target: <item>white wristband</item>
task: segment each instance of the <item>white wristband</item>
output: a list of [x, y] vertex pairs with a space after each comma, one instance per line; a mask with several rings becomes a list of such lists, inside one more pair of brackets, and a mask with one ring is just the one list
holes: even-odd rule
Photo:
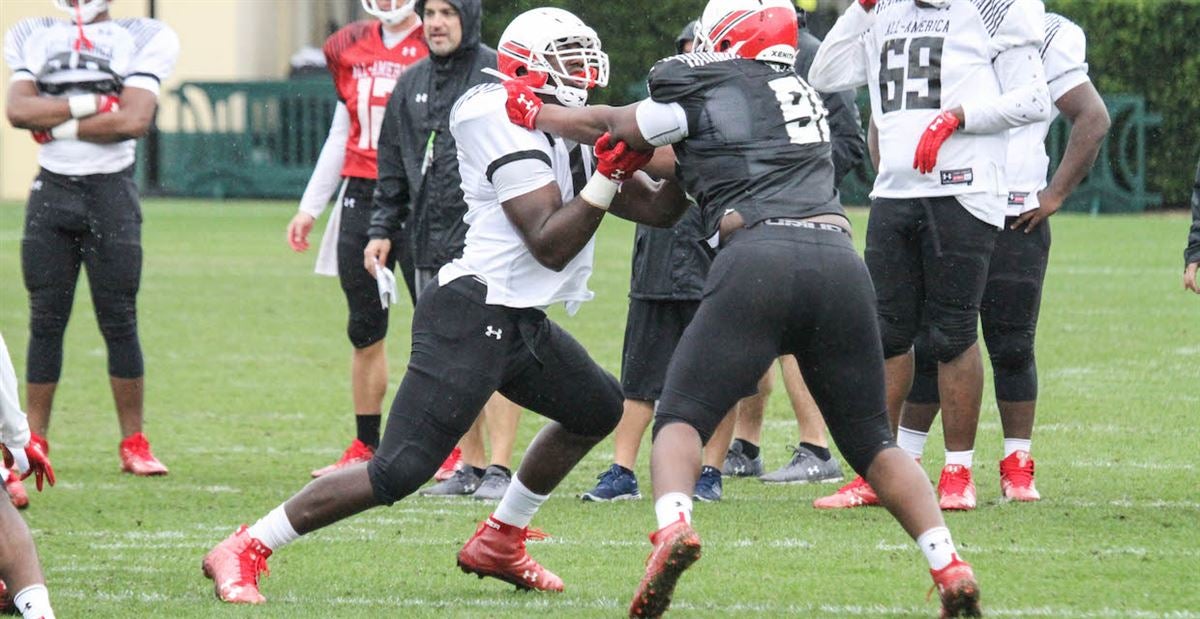
[[578, 195], [590, 205], [603, 210], [608, 210], [621, 184], [596, 171], [591, 177], [583, 189]]
[[50, 131], [51, 136], [56, 140], [71, 139], [71, 140], [78, 139], [78, 132], [79, 120], [72, 119], [54, 127]]
[[69, 97], [68, 101], [71, 117], [77, 119], [89, 117], [97, 113], [98, 109], [98, 97], [91, 94], [81, 94]]

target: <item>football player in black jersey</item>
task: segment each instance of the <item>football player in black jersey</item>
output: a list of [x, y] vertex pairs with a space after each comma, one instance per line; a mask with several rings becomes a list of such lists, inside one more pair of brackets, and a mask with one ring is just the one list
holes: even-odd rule
[[629, 611], [632, 616], [660, 616], [667, 608], [678, 578], [700, 555], [701, 541], [691, 526], [691, 490], [699, 473], [701, 448], [732, 403], [754, 391], [757, 380], [779, 354], [794, 354], [839, 448], [853, 468], [872, 482], [884, 504], [924, 551], [941, 596], [943, 616], [978, 615], [979, 589], [970, 566], [959, 559], [923, 470], [894, 443], [886, 418], [882, 350], [875, 315], [874, 289], [863, 261], [850, 242], [850, 229], [835, 188], [827, 113], [817, 92], [793, 71], [797, 26], [795, 11], [788, 0], [710, 0], [697, 29], [697, 53], [674, 56], [655, 64], [648, 77], [651, 98], [626, 107], [540, 108], [535, 94], [518, 79], [506, 81], [511, 121], [586, 142], [608, 132], [637, 149], [673, 145], [680, 182], [701, 207], [709, 231], [721, 230], [723, 247], [712, 265], [701, 305], [673, 355], [655, 421], [651, 465], [659, 529], [651, 537], [654, 547]]

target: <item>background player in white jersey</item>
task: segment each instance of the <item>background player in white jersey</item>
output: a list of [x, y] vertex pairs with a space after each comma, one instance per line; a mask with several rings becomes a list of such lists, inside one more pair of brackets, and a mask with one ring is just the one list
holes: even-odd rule
[[658, 530], [650, 537], [654, 546], [629, 610], [631, 616], [658, 617], [668, 608], [678, 578], [700, 555], [701, 541], [691, 526], [692, 504], [689, 493], [699, 474], [701, 449], [727, 411], [741, 397], [752, 392], [763, 373], [779, 355], [794, 355], [838, 446], [850, 465], [878, 485], [883, 502], [926, 555], [945, 616], [978, 615], [979, 588], [970, 566], [959, 559], [924, 473], [892, 440], [884, 400], [884, 367], [870, 278], [850, 239], [850, 225], [837, 198], [826, 111], [816, 92], [793, 71], [798, 25], [790, 0], [710, 0], [697, 26], [697, 52], [664, 59], [651, 68], [648, 80], [651, 99], [620, 108], [537, 108], [534, 95], [518, 81], [505, 82], [513, 122], [587, 140], [608, 131], [636, 148], [671, 145], [678, 160], [674, 173], [701, 208], [710, 232], [720, 229], [725, 239], [706, 280], [704, 299], [673, 354], [656, 412], [651, 467]]
[[1184, 287], [1200, 295], [1200, 285], [1197, 281], [1197, 273], [1200, 268], [1200, 165], [1198, 165], [1191, 201], [1192, 223], [1184, 256], [1185, 260]]
[[[388, 375], [385, 342], [388, 324], [388, 308], [381, 307], [375, 280], [361, 269], [361, 250], [366, 246], [377, 175], [377, 147], [385, 106], [400, 75], [429, 53], [412, 0], [362, 0], [363, 9], [377, 19], [352, 22], [329, 37], [323, 48], [338, 99], [330, 131], [296, 213], [287, 226], [287, 240], [293, 251], [307, 251], [309, 233], [340, 183], [336, 206], [323, 238], [315, 272], [338, 277], [348, 305], [347, 335], [353, 348], [351, 371], [352, 400], [356, 423], [356, 437], [335, 463], [312, 471], [314, 478], [348, 465], [369, 460], [379, 441], [382, 402], [386, 392]], [[397, 259], [385, 255], [384, 266], [391, 270]], [[412, 295], [410, 262], [405, 279]], [[397, 231], [396, 237], [402, 246], [402, 233]]]
[[[913, 378], [912, 344], [923, 324], [928, 326], [931, 352], [939, 365], [939, 388], [948, 453], [938, 487], [942, 509], [974, 509], [976, 502], [971, 470], [974, 440], [982, 394], [982, 362], [977, 340], [977, 321], [991, 253], [1004, 219], [1008, 187], [1004, 173], [1009, 129], [1048, 120], [1052, 110], [1040, 60], [1044, 10], [1038, 0], [859, 0], [849, 7], [825, 38], [809, 72], [810, 83], [823, 92], [868, 84], [881, 161], [875, 184], [866, 242], [866, 260], [875, 287], [886, 366], [888, 415], [894, 429]], [[835, 494], [815, 501], [817, 508], [837, 508], [876, 504], [879, 498], [860, 476]]]
[[[524, 541], [539, 534], [528, 528], [535, 512], [574, 465], [615, 427], [621, 414], [621, 392], [617, 380], [599, 366], [571, 336], [546, 317], [543, 308], [563, 302], [571, 313], [593, 296], [586, 283], [593, 266], [594, 235], [608, 207], [625, 216], [666, 223], [688, 204], [673, 185], [655, 193], [644, 175], [626, 183], [620, 200], [615, 200], [616, 189], [650, 158], [619, 143], [599, 143], [594, 167], [590, 148], [548, 133], [522, 129], [507, 122], [505, 88], [486, 83], [465, 92], [451, 112], [450, 129], [456, 141], [469, 227], [462, 256], [443, 267], [416, 304], [409, 366], [394, 399], [380, 448], [369, 463], [349, 466], [319, 478], [249, 528], [243, 526], [204, 557], [203, 566], [221, 600], [238, 603], [262, 603], [257, 579], [271, 553], [302, 535], [379, 505], [390, 505], [417, 490], [476, 419], [484, 402], [497, 390], [514, 402], [551, 419], [534, 439], [495, 512], [485, 520], [458, 554], [458, 564], [465, 572], [502, 579], [524, 589], [562, 591], [563, 581], [529, 557]], [[583, 105], [590, 88], [607, 84], [608, 62], [595, 32], [572, 14], [558, 9], [535, 9], [516, 17], [501, 36], [499, 68], [506, 76], [539, 79], [545, 93], [568, 105]], [[374, 270], [373, 257], [385, 241], [380, 238], [367, 247], [364, 266]], [[657, 199], [667, 200], [675, 210], [664, 209]]]
[[168, 469], [155, 458], [143, 433], [144, 365], [137, 331], [136, 300], [142, 271], [141, 214], [133, 173], [135, 139], [147, 133], [154, 119], [160, 86], [173, 69], [179, 53], [178, 37], [164, 22], [145, 18], [111, 20], [106, 0], [55, 0], [55, 6], [73, 14], [75, 23], [48, 17], [21, 20], [6, 33], [4, 56], [13, 74], [5, 113], [12, 126], [31, 130], [42, 145], [37, 159], [41, 167], [28, 199], [22, 243], [22, 270], [30, 301], [30, 335], [27, 364], [27, 410], [34, 439], [49, 451], [45, 438], [62, 367], [63, 335], [69, 318], [81, 264], [86, 267], [97, 320], [108, 351], [108, 371], [122, 437], [119, 450], [122, 470], [138, 475], [165, 475]]
[[[26, 619], [53, 619], [54, 615], [49, 603], [48, 594], [36, 549], [29, 529], [10, 502], [0, 500], [0, 612], [11, 612], [16, 607]], [[14, 465], [22, 476], [36, 475], [36, 485], [40, 492], [45, 481], [52, 485], [55, 481], [52, 467], [40, 444], [31, 440], [27, 418], [20, 408], [17, 387], [17, 378], [4, 339], [0, 335], [0, 439], [6, 468]]]
[[[1054, 106], [1071, 122], [1070, 137], [1061, 163], [1047, 184], [1049, 160], [1044, 144], [1052, 119], [1011, 130], [1007, 157], [1008, 203], [1004, 228], [999, 234], [991, 259], [980, 311], [983, 335], [993, 370], [995, 392], [1004, 438], [1004, 456], [999, 465], [1002, 496], [1007, 500], [1036, 501], [1041, 497], [1034, 483], [1034, 463], [1031, 450], [1038, 386], [1034, 341], [1051, 239], [1049, 219], [1092, 168], [1111, 123], [1106, 106], [1087, 75], [1085, 32], [1061, 15], [1049, 13], [1045, 17], [1045, 39], [1040, 53]], [[915, 341], [915, 379], [902, 411], [897, 442], [917, 458], [921, 456], [928, 431], [938, 411], [938, 367], [929, 349], [929, 338], [923, 334]]]

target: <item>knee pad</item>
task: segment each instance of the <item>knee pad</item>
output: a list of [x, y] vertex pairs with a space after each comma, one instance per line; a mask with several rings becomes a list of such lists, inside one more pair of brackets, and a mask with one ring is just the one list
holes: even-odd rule
[[588, 437], [594, 437], [601, 439], [611, 434], [619, 423], [623, 413], [623, 394], [619, 383], [605, 372], [604, 388], [581, 405], [590, 412], [586, 415], [580, 415], [571, 420], [571, 424], [563, 423], [563, 427], [573, 433]]
[[1008, 331], [988, 337], [987, 341], [989, 358], [996, 373], [1017, 374], [1026, 370], [1035, 363], [1034, 348], [1034, 335], [1032, 330], [1009, 330]]
[[880, 317], [878, 323], [879, 325], [884, 358], [888, 359], [908, 352], [913, 345], [914, 337], [913, 330], [895, 321]]
[[929, 329], [929, 350], [932, 356], [937, 362], [948, 363], [957, 358], [977, 341], [978, 337], [975, 320], [969, 322], [969, 329], [965, 324], [960, 328], [946, 328], [936, 325], [931, 325]]
[[427, 413], [423, 412], [399, 421], [394, 415], [388, 417], [406, 425], [398, 431], [389, 426], [385, 436], [388, 441], [380, 446], [369, 463], [367, 469], [375, 498], [383, 505], [390, 505], [411, 494], [432, 477], [440, 464], [464, 433], [450, 431]]
[[938, 389], [938, 363], [930, 350], [929, 339], [927, 335], [923, 334], [917, 338], [914, 347], [914, 372], [912, 385], [906, 401], [916, 404], [935, 404], [940, 402], [940, 397]]
[[385, 339], [388, 327], [388, 315], [385, 310], [376, 312], [352, 312], [348, 322], [347, 335], [352, 345], [358, 349], [365, 348]]

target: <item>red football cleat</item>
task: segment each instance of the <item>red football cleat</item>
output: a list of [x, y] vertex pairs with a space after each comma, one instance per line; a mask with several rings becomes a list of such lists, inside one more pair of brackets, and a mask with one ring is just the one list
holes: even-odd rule
[[971, 566], [953, 554], [951, 563], [940, 570], [929, 570], [935, 584], [929, 591], [930, 595], [936, 587], [941, 599], [941, 611], [940, 615], [943, 619], [951, 617], [982, 617], [979, 599], [980, 591]]
[[131, 473], [137, 476], [159, 476], [168, 474], [168, 469], [152, 453], [148, 442], [143, 433], [138, 432], [121, 441], [119, 450], [121, 461], [121, 467], [122, 471]]
[[943, 468], [938, 485], [939, 505], [942, 510], [973, 510], [976, 506], [976, 491], [970, 468], [960, 465], [947, 465]]
[[14, 470], [7, 471], [7, 477], [4, 483], [7, 492], [14, 507], [18, 509], [24, 509], [28, 507], [29, 503], [29, 498], [19, 474]]
[[202, 568], [205, 576], [213, 580], [215, 594], [221, 601], [244, 604], [261, 604], [267, 600], [258, 592], [259, 573], [270, 575], [266, 561], [273, 553], [259, 541], [248, 534], [246, 525], [242, 525], [238, 530], [216, 546], [206, 555], [202, 563]]
[[312, 478], [317, 478], [350, 465], [370, 461], [374, 454], [374, 449], [356, 438], [344, 452], [339, 460], [334, 463], [311, 472]]
[[474, 573], [480, 577], [489, 576], [513, 584], [519, 589], [561, 592], [565, 586], [560, 578], [537, 563], [526, 551], [525, 540], [546, 539], [547, 535], [538, 530], [511, 526], [490, 516], [479, 525], [473, 536], [457, 554], [457, 563], [464, 573]]
[[462, 466], [461, 455], [461, 448], [456, 446], [443, 462], [433, 477], [435, 481], [444, 481], [452, 477]]
[[632, 601], [629, 612], [629, 617], [660, 617], [669, 607], [675, 586], [683, 572], [701, 557], [701, 540], [688, 522], [682, 519], [650, 535], [650, 539], [654, 547], [647, 559], [645, 572]]
[[878, 505], [880, 500], [873, 489], [861, 475], [856, 477], [850, 483], [840, 488], [832, 495], [814, 500], [813, 507], [819, 509], [839, 509]]
[[1038, 501], [1041, 497], [1035, 486], [1034, 477], [1035, 463], [1027, 451], [1017, 450], [999, 462], [1001, 486], [1004, 499], [1009, 500], [1027, 502]]
[[8, 590], [6, 583], [2, 580], [0, 580], [0, 613], [7, 614], [11, 614], [16, 610], [14, 601]]

